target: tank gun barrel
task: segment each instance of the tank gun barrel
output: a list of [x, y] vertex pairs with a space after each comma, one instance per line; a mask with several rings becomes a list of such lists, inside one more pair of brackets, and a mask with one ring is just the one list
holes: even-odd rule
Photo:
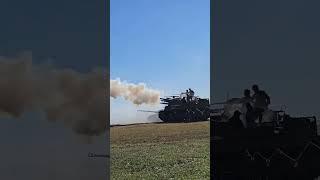
[[181, 97], [178, 95], [174, 95], [170, 96], [163, 96], [166, 98], [172, 98]]
[[171, 96], [180, 96], [180, 94], [174, 94]]
[[159, 98], [162, 100], [171, 100], [171, 98]]
[[173, 99], [161, 99], [161, 101], [165, 102], [169, 102], [175, 100]]
[[169, 101], [173, 99], [171, 98], [160, 98], [160, 100], [165, 101]]

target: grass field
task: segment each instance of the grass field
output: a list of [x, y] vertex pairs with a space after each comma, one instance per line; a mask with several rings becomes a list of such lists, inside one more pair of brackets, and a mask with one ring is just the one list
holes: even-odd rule
[[210, 179], [210, 143], [209, 122], [199, 122], [195, 123], [184, 123], [166, 124], [162, 123], [156, 124], [146, 124], [123, 126], [116, 126], [111, 128], [111, 180], [125, 180], [129, 179], [146, 180], [165, 180], [172, 179], [203, 180]]

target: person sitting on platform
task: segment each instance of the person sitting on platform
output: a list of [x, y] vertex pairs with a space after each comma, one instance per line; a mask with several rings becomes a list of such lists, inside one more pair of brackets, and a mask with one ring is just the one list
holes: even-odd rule
[[244, 126], [240, 118], [241, 113], [239, 112], [241, 111], [236, 110], [233, 115], [229, 120], [229, 122], [233, 128], [244, 128]]

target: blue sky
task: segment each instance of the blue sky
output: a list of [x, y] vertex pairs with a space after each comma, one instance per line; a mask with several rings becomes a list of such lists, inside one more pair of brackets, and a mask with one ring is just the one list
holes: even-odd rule
[[[190, 87], [195, 90], [198, 95], [209, 98], [209, 81], [210, 73], [209, 69], [210, 57], [209, 51], [210, 45], [210, 16], [209, 0], [149, 0], [111, 0], [110, 34], [111, 52], [110, 63], [111, 79], [119, 78], [132, 83], [144, 82], [150, 87], [160, 90], [164, 96], [178, 93]], [[117, 98], [117, 100], [111, 100], [111, 117], [116, 118], [116, 111], [124, 108], [132, 110], [138, 108], [127, 102]]]

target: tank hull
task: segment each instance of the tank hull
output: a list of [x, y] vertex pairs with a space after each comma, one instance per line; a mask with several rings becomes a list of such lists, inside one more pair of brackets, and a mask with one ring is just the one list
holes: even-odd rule
[[185, 110], [179, 110], [163, 111], [164, 110], [160, 111], [158, 116], [163, 122], [170, 123], [189, 122], [208, 121], [209, 115], [207, 112], [203, 113], [191, 111]]

